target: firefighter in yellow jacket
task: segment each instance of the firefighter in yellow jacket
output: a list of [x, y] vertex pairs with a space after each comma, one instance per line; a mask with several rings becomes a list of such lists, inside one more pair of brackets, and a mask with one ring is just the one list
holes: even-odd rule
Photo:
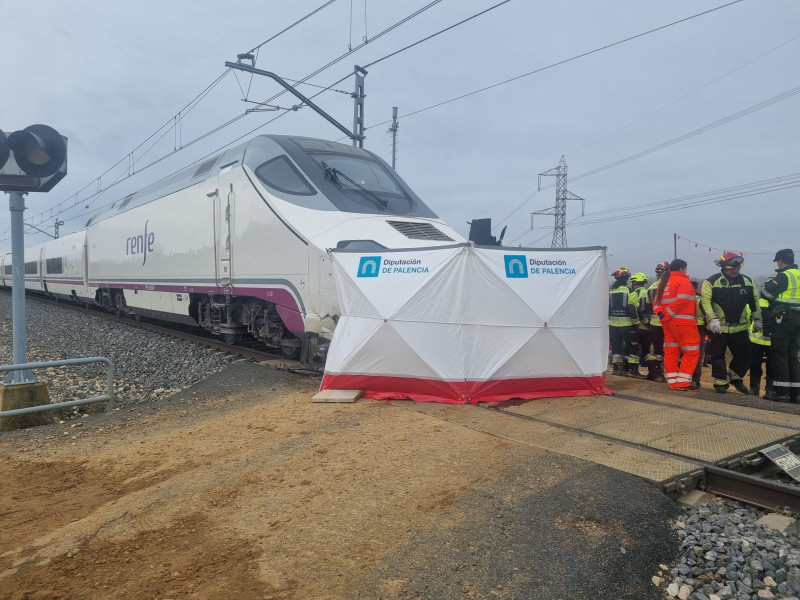
[[615, 280], [609, 292], [609, 307], [608, 311], [609, 329], [609, 339], [611, 344], [612, 362], [612, 373], [619, 375], [625, 375], [633, 377], [644, 377], [638, 370], [639, 360], [639, 346], [637, 330], [639, 320], [636, 306], [631, 302], [636, 300], [633, 291], [628, 284], [631, 273], [629, 269], [622, 267], [611, 273]]
[[[750, 343], [748, 331], [751, 315], [754, 320], [761, 318], [758, 293], [751, 279], [739, 272], [745, 260], [741, 253], [725, 251], [716, 263], [722, 270], [703, 281], [701, 290], [702, 306], [709, 332], [712, 373], [714, 389], [719, 393], [725, 393], [731, 385], [743, 394], [749, 394], [749, 389], [742, 380], [750, 365]], [[729, 349], [732, 356], [730, 364], [726, 366], [726, 353]], [[751, 312], [749, 316], [747, 310], [748, 306]]]
[[[772, 382], [771, 369], [769, 365], [769, 353], [771, 342], [769, 334], [764, 331], [762, 320], [752, 320], [749, 329], [749, 335], [751, 346], [751, 354], [750, 375], [749, 379], [751, 395], [759, 396], [762, 375], [764, 374], [763, 363], [767, 361], [766, 376], [766, 396], [772, 395]], [[769, 303], [764, 297], [759, 299], [759, 304], [762, 310], [762, 319], [767, 310]]]

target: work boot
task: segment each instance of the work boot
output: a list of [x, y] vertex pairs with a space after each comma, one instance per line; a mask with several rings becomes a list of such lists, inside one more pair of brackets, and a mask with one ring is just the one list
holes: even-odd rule
[[693, 382], [688, 386], [679, 388], [674, 388], [674, 391], [690, 392], [697, 391], [701, 388], [700, 387], [697, 383]]
[[653, 381], [657, 379], [657, 361], [650, 360], [646, 363], [648, 371], [645, 379]]
[[617, 375], [624, 376], [625, 372], [624, 374], [623, 365], [620, 363], [613, 363], [612, 366], [612, 374]]
[[749, 395], [750, 391], [744, 383], [742, 379], [734, 379], [729, 383], [738, 391], [746, 395]]
[[764, 395], [764, 399], [783, 403], [788, 403], [791, 401], [788, 393], [782, 391], [774, 390]]
[[717, 393], [726, 393], [728, 389], [729, 385], [727, 384], [717, 385], [719, 384], [714, 384], [714, 388]]
[[627, 375], [633, 378], [642, 379], [646, 376], [639, 371], [638, 364], [632, 363], [627, 363]]
[[749, 394], [752, 395], [756, 396], [760, 396], [760, 386], [756, 385], [751, 385], [749, 389]]
[[664, 371], [664, 367], [663, 363], [659, 362], [658, 365], [658, 379], [656, 379], [662, 383], [666, 383], [667, 381]]

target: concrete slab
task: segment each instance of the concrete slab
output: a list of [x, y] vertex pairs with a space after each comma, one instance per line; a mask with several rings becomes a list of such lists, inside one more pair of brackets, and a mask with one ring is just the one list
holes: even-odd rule
[[357, 401], [361, 396], [364, 390], [344, 390], [329, 389], [321, 391], [314, 396], [313, 396], [311, 401], [317, 403], [351, 403]]
[[677, 500], [675, 501], [682, 506], [691, 507], [709, 502], [713, 498], [709, 494], [700, 490], [693, 490], [675, 499]]
[[756, 523], [761, 525], [769, 529], [777, 531], [785, 535], [790, 532], [798, 532], [798, 524], [797, 519], [776, 513], [771, 513], [759, 519]]
[[[13, 384], [8, 385], [0, 384], [0, 411], [8, 411], [43, 405], [50, 403], [49, 391], [46, 384], [41, 382]], [[0, 418], [0, 431], [8, 431], [50, 423], [54, 420], [52, 411], [43, 411], [29, 414]]]

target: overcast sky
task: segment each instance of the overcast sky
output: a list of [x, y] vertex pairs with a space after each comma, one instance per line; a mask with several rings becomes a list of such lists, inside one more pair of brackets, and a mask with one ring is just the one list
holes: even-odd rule
[[[717, 270], [712, 261], [726, 248], [747, 253], [743, 273], [756, 277], [770, 273], [775, 249], [799, 246], [800, 135], [800, 4], [795, 0], [745, 0], [725, 6], [725, 0], [640, 0], [539, 2], [511, 0], [466, 23], [369, 67], [366, 82], [366, 147], [391, 162], [391, 107], [399, 107], [398, 172], [429, 206], [465, 237], [470, 219], [491, 217], [496, 235], [507, 225], [504, 246], [550, 247], [554, 217], [530, 215], [555, 205], [555, 177], [542, 178], [544, 189], [537, 193], [537, 174], [556, 167], [563, 154], [569, 168], [569, 190], [587, 201], [583, 217], [580, 202], [568, 202], [567, 237], [570, 246], [608, 246], [610, 267], [624, 266], [652, 275], [656, 262], [672, 259], [674, 234], [678, 234], [677, 255], [688, 260], [692, 276], [705, 277]], [[258, 50], [256, 67], [295, 81], [356, 50], [308, 81], [324, 88], [353, 72], [353, 65], [366, 65], [500, 3], [496, 0], [442, 0], [387, 32], [431, 1], [337, 0], [283, 34], [278, 33], [326, 3], [322, 0], [245, 1], [35, 0], [25, 3], [0, 0], [0, 129], [10, 132], [38, 122], [50, 125], [69, 138], [69, 173], [49, 194], [28, 194], [26, 220], [52, 233], [57, 211], [64, 234], [81, 228], [93, 211], [238, 140], [262, 133], [297, 134], [347, 142], [339, 130], [310, 110], [250, 113], [221, 129], [216, 128], [244, 114], [243, 97], [261, 102], [281, 91], [275, 81], [229, 72], [195, 105], [189, 104], [226, 72], [224, 63], [278, 35]], [[353, 118], [351, 76], [313, 100], [349, 129]], [[0, 212], [0, 248], [11, 248], [7, 202]], [[298, 101], [285, 93], [271, 102], [286, 109]], [[685, 21], [604, 49], [598, 49], [689, 17]], [[511, 79], [508, 83], [435, 107], [441, 103]], [[28, 244], [49, 238], [29, 228]], [[299, 89], [308, 97], [322, 90], [304, 84]]]

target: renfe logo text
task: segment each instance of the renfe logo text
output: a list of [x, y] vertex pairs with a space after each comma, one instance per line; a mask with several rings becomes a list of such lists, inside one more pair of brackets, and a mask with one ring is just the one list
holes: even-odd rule
[[149, 221], [146, 221], [144, 229], [144, 233], [139, 235], [126, 238], [126, 255], [133, 255], [142, 254], [143, 256], [142, 265], [146, 264], [147, 254], [153, 252], [153, 249], [155, 236], [153, 232], [148, 233], [147, 229]]

